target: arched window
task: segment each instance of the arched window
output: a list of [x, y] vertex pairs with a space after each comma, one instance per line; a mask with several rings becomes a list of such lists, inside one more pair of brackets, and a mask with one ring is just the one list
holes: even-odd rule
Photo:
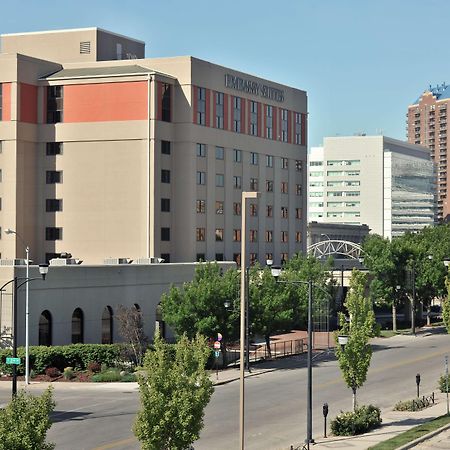
[[102, 344], [113, 344], [113, 311], [110, 306], [106, 306], [103, 311], [102, 316]]
[[83, 312], [80, 308], [76, 308], [72, 315], [72, 344], [80, 343], [84, 343], [84, 317]]
[[39, 345], [48, 346], [52, 345], [52, 318], [50, 313], [47, 309], [41, 313], [39, 321], [39, 334], [38, 341]]
[[164, 339], [165, 339], [165, 323], [163, 319], [162, 310], [161, 306], [159, 303], [156, 308], [155, 315], [155, 335], [158, 330], [159, 332], [159, 336]]

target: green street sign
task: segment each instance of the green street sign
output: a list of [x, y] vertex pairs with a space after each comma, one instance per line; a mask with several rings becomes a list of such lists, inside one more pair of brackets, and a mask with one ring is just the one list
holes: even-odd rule
[[6, 364], [19, 365], [21, 362], [21, 358], [6, 357]]

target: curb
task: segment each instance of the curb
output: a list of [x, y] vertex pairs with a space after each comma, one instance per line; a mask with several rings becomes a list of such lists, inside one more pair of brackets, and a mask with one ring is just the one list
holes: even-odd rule
[[445, 425], [440, 428], [426, 434], [402, 446], [397, 448], [397, 450], [405, 450], [413, 448], [417, 445], [445, 431], [450, 428], [450, 423]]
[[[258, 375], [262, 375], [268, 373], [273, 372], [277, 370], [276, 368], [272, 368], [274, 369], [269, 369], [257, 372], [252, 372], [249, 374], [245, 375], [245, 378], [248, 378], [253, 377]], [[214, 386], [218, 386], [228, 384], [235, 381], [239, 381], [241, 377], [237, 377], [231, 378], [227, 380], [219, 381], [214, 382], [213, 384]]]

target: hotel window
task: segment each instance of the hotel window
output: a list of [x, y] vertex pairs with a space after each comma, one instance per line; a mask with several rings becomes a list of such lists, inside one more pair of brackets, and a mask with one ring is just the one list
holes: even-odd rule
[[265, 259], [266, 261], [271, 260], [273, 260], [273, 253], [266, 253], [265, 255]]
[[[323, 195], [324, 195], [322, 191], [318, 191], [320, 192], [309, 192], [309, 197], [323, 197]], [[329, 191], [327, 194], [330, 195]]]
[[46, 212], [55, 212], [62, 211], [62, 199], [46, 199]]
[[234, 253], [233, 255], [233, 259], [238, 266], [241, 264], [241, 254], [239, 253]]
[[251, 178], [250, 181], [250, 190], [257, 191], [258, 189], [258, 179], [256, 178]]
[[224, 259], [224, 254], [222, 253], [216, 253], [215, 256], [215, 261], [223, 261]]
[[163, 82], [162, 87], [162, 100], [161, 98], [162, 106], [162, 121], [170, 122], [171, 120], [171, 85]]
[[47, 91], [47, 123], [50, 124], [58, 123], [63, 121], [63, 86], [48, 86]]
[[242, 160], [242, 154], [241, 150], [235, 149], [233, 149], [233, 161], [237, 163], [240, 163]]
[[205, 172], [197, 171], [196, 174], [196, 179], [197, 185], [205, 185], [206, 179], [206, 174]]
[[288, 208], [283, 206], [282, 208], [281, 206], [281, 217], [287, 219], [288, 217]]
[[297, 243], [302, 241], [301, 234], [301, 232], [297, 231], [295, 234], [295, 242], [297, 242]]
[[255, 204], [250, 204], [250, 216], [256, 217], [258, 214], [257, 205]]
[[166, 227], [162, 227], [161, 230], [161, 241], [170, 241], [170, 228]]
[[234, 203], [233, 204], [233, 214], [237, 216], [241, 216], [241, 204], [240, 202], [236, 202]]
[[301, 171], [302, 169], [302, 162], [300, 160], [296, 160], [295, 163], [296, 172], [297, 171]]
[[199, 157], [206, 157], [206, 146], [205, 144], [197, 143], [196, 148], [196, 156]]
[[171, 153], [171, 143], [170, 141], [162, 140], [161, 143], [161, 153], [163, 154], [170, 155]]
[[250, 164], [254, 165], [258, 165], [259, 163], [259, 158], [257, 153], [251, 152], [250, 157]]
[[288, 141], [288, 110], [282, 108], [281, 113], [281, 139], [284, 143]]
[[267, 105], [266, 114], [266, 138], [271, 139], [273, 139], [273, 107], [269, 105]]
[[202, 214], [206, 212], [206, 201], [204, 200], [196, 200], [196, 212]]
[[196, 256], [196, 260], [197, 262], [201, 262], [205, 261], [205, 254], [203, 253], [197, 253]]
[[273, 181], [271, 180], [266, 180], [266, 191], [269, 192], [273, 192]]
[[280, 260], [282, 265], [283, 265], [287, 262], [288, 258], [288, 253], [284, 252], [283, 252], [281, 253], [280, 254]]
[[301, 186], [300, 184], [296, 184], [296, 191], [295, 189], [296, 195], [301, 195]]
[[221, 160], [225, 159], [224, 158], [224, 148], [222, 147], [217, 146], [215, 151], [216, 153], [216, 159]]
[[288, 169], [288, 159], [283, 157], [282, 159], [281, 157], [281, 168], [284, 169]]
[[299, 113], [295, 113], [295, 144], [301, 145], [301, 114]]
[[241, 131], [241, 103], [242, 99], [239, 97], [234, 97], [233, 100], [233, 130], [236, 132], [240, 133]]
[[266, 242], [272, 242], [273, 240], [273, 231], [271, 230], [266, 230], [265, 234], [265, 238]]
[[271, 155], [266, 155], [266, 167], [273, 167], [273, 156]]
[[197, 124], [202, 125], [206, 125], [206, 89], [204, 88], [198, 87], [197, 90]]
[[161, 211], [164, 212], [170, 212], [170, 199], [166, 198], [161, 198]]
[[216, 174], [216, 187], [224, 187], [224, 175], [222, 174]]
[[233, 185], [235, 189], [241, 189], [241, 183], [242, 185], [241, 176], [233, 176]]
[[266, 216], [269, 217], [273, 217], [273, 206], [271, 205], [267, 205], [266, 208]]
[[215, 122], [216, 128], [223, 129], [224, 127], [224, 94], [216, 91], [215, 95], [216, 111]]
[[49, 156], [61, 155], [62, 153], [63, 148], [63, 144], [59, 142], [49, 142], [47, 143], [46, 144], [46, 155]]
[[197, 228], [196, 231], [196, 240], [199, 241], [205, 241], [205, 228]]
[[46, 171], [46, 184], [49, 184], [62, 183], [62, 178], [63, 172], [61, 171]]
[[215, 231], [215, 240], [218, 241], [223, 241], [224, 235], [224, 230], [220, 228], [216, 228]]
[[288, 232], [286, 231], [281, 231], [281, 242], [283, 243], [287, 243], [288, 241]]
[[239, 229], [234, 229], [233, 232], [233, 241], [238, 242], [242, 241], [241, 240], [241, 230]]
[[258, 238], [257, 234], [258, 234], [257, 230], [250, 230], [250, 242], [257, 242], [257, 236]]
[[46, 227], [46, 239], [47, 241], [62, 240], [62, 228], [54, 227]]
[[[297, 208], [295, 209], [296, 213], [295, 218], [297, 219], [301, 219], [301, 208]], [[311, 204], [310, 205], [311, 207]]]
[[283, 181], [285, 182], [281, 182], [281, 193], [288, 193], [288, 182], [287, 182]]
[[258, 102], [252, 101], [250, 103], [250, 134], [256, 136], [258, 135]]
[[170, 170], [164, 169], [162, 169], [161, 172], [161, 182], [164, 183], [170, 183]]
[[250, 261], [250, 265], [254, 265], [257, 261], [258, 257], [258, 254], [256, 253], [250, 253], [249, 256]]
[[221, 215], [225, 214], [224, 213], [224, 202], [222, 201], [217, 201], [216, 200], [215, 205], [216, 214]]

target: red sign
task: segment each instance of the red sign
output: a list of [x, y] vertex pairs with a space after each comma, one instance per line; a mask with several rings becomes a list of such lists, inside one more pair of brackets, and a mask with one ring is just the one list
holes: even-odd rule
[[215, 341], [214, 344], [214, 349], [220, 349], [221, 345], [220, 347], [220, 343], [219, 341]]

